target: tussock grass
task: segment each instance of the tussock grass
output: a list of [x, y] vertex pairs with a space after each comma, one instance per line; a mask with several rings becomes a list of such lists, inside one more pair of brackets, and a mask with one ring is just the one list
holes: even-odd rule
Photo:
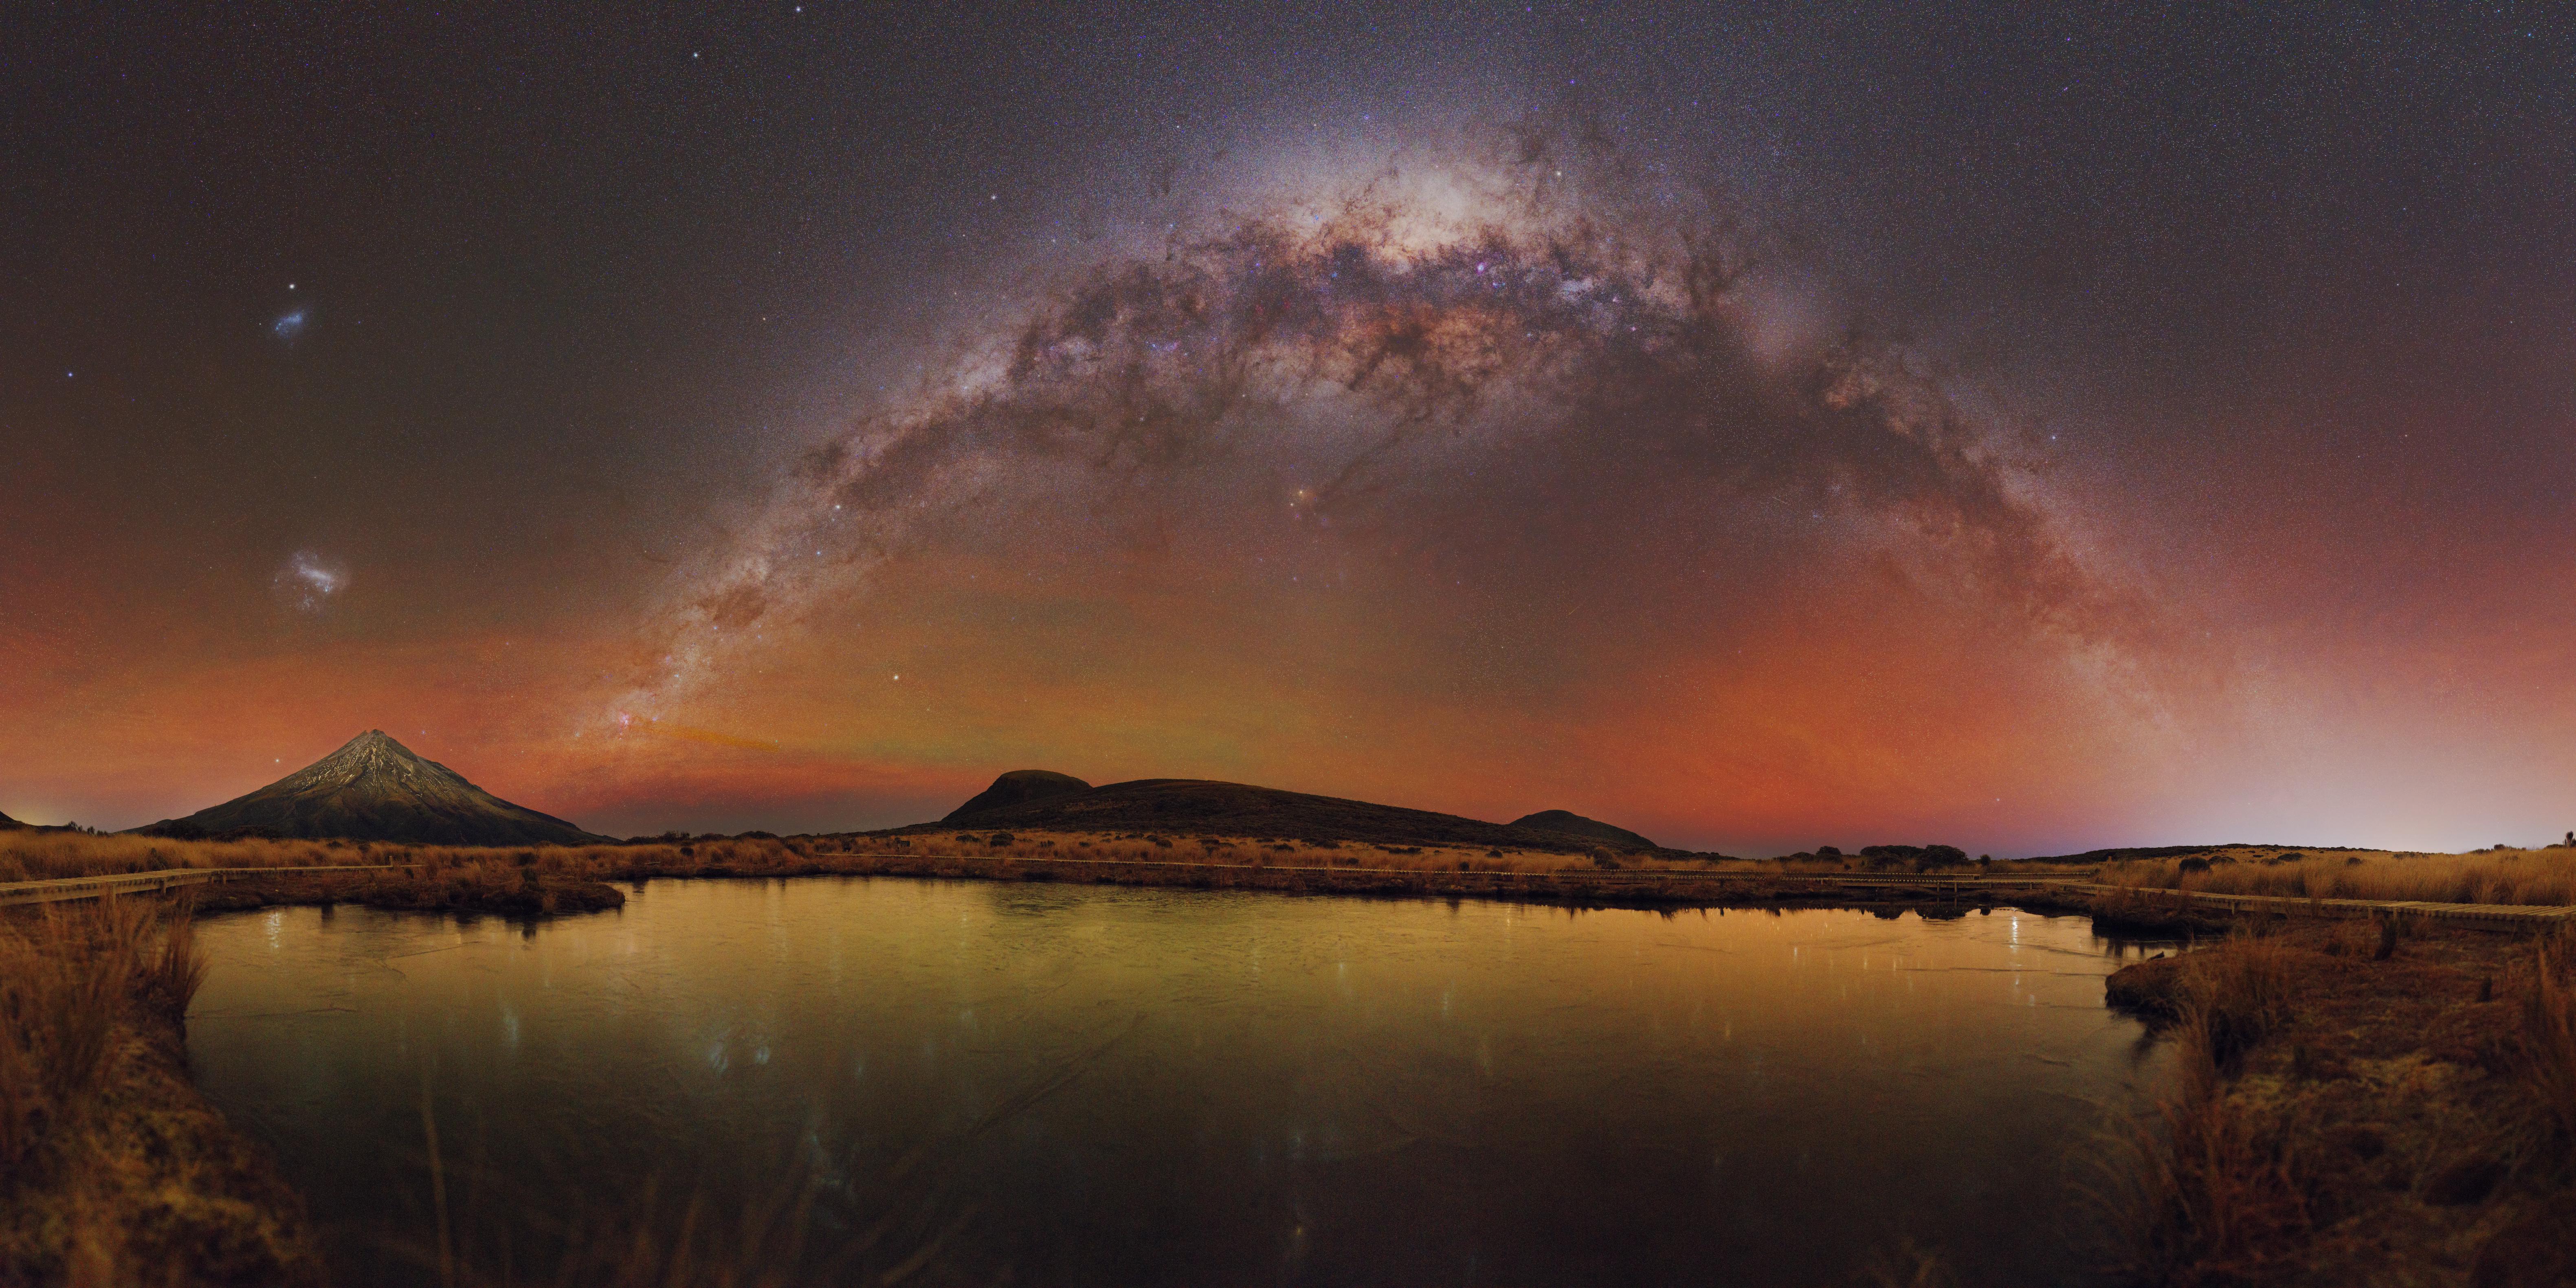
[[2175, 1064], [2169, 1087], [2150, 1109], [2121, 1125], [2103, 1163], [2130, 1248], [2130, 1277], [2148, 1284], [2343, 1283], [2558, 1283], [2568, 1219], [2576, 1204], [2576, 936], [2562, 930], [2533, 942], [2483, 931], [2409, 925], [2398, 952], [2397, 919], [2292, 925], [2122, 971], [2142, 990], [2170, 998]]
[[[354, 841], [262, 839], [189, 841], [137, 836], [23, 832], [0, 834], [0, 881], [37, 880], [174, 869], [282, 868], [417, 863], [434, 875], [534, 868], [548, 874], [583, 875], [658, 856], [668, 858], [687, 845], [466, 847]], [[715, 842], [729, 853], [788, 850], [792, 842], [750, 840]]]
[[153, 909], [131, 901], [110, 899], [72, 907], [48, 905], [32, 917], [0, 923], [0, 1190], [42, 1169], [45, 1147], [75, 1135], [88, 1116], [131, 1008], [172, 1020], [182, 1015], [205, 971], [183, 922], [160, 934]]
[[383, 861], [366, 856], [389, 847], [332, 841], [255, 840], [228, 841], [177, 841], [152, 837], [51, 832], [0, 832], [0, 881], [36, 880], [116, 874], [177, 868], [274, 867], [346, 864]]
[[2156, 924], [2170, 919], [2185, 910], [2184, 901], [2157, 887], [2121, 885], [2095, 898], [2091, 906], [2097, 919], [2116, 924]]
[[2181, 1040], [2176, 1085], [2137, 1126], [2126, 1151], [2131, 1169], [2124, 1178], [2133, 1196], [2134, 1270], [2143, 1282], [2182, 1285], [2258, 1280], [2274, 1256], [2312, 1226], [2304, 1190], [2285, 1136], [2279, 1126], [2226, 1094], [2226, 1083], [2205, 1037], [2186, 1027]]
[[2227, 1092], [2229, 1074], [2255, 1045], [2290, 1018], [2292, 1004], [2286, 948], [2273, 941], [2241, 936], [2188, 956], [2175, 1030], [2177, 1065], [2173, 1087], [2118, 1137], [2110, 1186], [2135, 1258], [2129, 1268], [2142, 1282], [2182, 1285], [2254, 1280], [2312, 1224], [2298, 1163], [2282, 1125]]
[[2180, 1029], [2186, 1040], [2196, 1040], [2221, 1071], [2235, 1068], [2244, 1055], [2292, 1017], [2290, 949], [2275, 939], [2240, 934], [2214, 949], [2187, 957], [2180, 1011]]
[[0, 919], [0, 1283], [312, 1282], [317, 1271], [290, 1197], [188, 1085], [178, 1029], [206, 971], [184, 906], [114, 898], [40, 908]]
[[2576, 848], [2511, 850], [2452, 855], [2320, 853], [2223, 850], [2201, 855], [2107, 863], [2100, 877], [2105, 883], [2142, 889], [2309, 898], [2555, 906], [2576, 905]]
[[2576, 959], [2576, 938], [2563, 933], [2541, 947], [2523, 1007], [2520, 1046], [2512, 1066], [2532, 1108], [2527, 1154], [2547, 1173], [2562, 1181], [2576, 1181], [2576, 985], [2567, 978]]

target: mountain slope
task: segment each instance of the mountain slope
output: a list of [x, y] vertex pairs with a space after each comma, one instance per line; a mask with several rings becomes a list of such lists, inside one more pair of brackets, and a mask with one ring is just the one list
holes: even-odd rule
[[318, 762], [262, 789], [180, 819], [162, 821], [136, 831], [172, 836], [211, 835], [249, 827], [286, 837], [358, 839], [460, 845], [582, 844], [604, 841], [566, 821], [495, 798], [441, 764], [422, 758], [379, 730], [369, 730]]
[[1091, 784], [1071, 776], [1044, 770], [1015, 770], [1003, 773], [983, 792], [970, 799], [942, 819], [942, 823], [952, 823], [989, 811], [1088, 790]]
[[963, 808], [940, 823], [893, 829], [893, 834], [946, 830], [965, 822], [973, 827], [1038, 831], [1162, 832], [1175, 834], [1405, 845], [1476, 846], [1576, 853], [1598, 842], [1597, 838], [1506, 825], [1433, 812], [1208, 780], [1147, 779], [1114, 784], [974, 811], [969, 818]]
[[1619, 848], [1650, 850], [1659, 848], [1655, 843], [1639, 834], [1565, 810], [1548, 810], [1515, 819], [1511, 826], [1568, 835], [1596, 842], [1607, 842]]

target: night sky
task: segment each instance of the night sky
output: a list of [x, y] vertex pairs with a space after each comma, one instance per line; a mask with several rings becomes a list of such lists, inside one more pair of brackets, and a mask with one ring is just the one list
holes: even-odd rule
[[934, 818], [1002, 770], [1219, 778], [1501, 818], [1557, 807], [1730, 854], [1936, 840], [2002, 856], [2110, 845], [2242, 840], [2450, 848], [2557, 837], [2576, 806], [2576, 25], [2543, 7], [1816, 5], [853, 6], [812, 1], [650, 15], [362, 6], [13, 13], [0, 79], [0, 812], [126, 828], [246, 792], [377, 726], [503, 796], [608, 831], [850, 828]]

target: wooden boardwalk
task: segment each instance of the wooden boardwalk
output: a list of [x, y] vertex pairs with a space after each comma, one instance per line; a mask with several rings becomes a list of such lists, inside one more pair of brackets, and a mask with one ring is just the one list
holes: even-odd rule
[[2124, 888], [2144, 903], [2181, 910], [2211, 909], [2344, 918], [2392, 916], [2486, 923], [2549, 924], [2576, 921], [2576, 906], [2469, 904], [2422, 901], [2387, 901], [2217, 894], [2205, 892], [2146, 890], [2071, 882], [2062, 887], [2098, 895]]

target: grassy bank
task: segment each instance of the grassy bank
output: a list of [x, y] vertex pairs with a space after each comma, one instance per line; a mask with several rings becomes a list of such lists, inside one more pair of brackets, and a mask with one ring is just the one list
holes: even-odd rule
[[2216, 894], [2506, 905], [2576, 905], [2576, 848], [2561, 847], [2538, 850], [2504, 849], [2455, 854], [2360, 851], [2307, 851], [2268, 847], [2224, 847], [2203, 852], [2104, 864], [2099, 879], [2105, 883], [2149, 890], [2177, 890]]
[[197, 910], [208, 913], [243, 911], [267, 906], [352, 904], [391, 910], [535, 918], [623, 907], [626, 897], [620, 890], [587, 876], [490, 858], [458, 862], [399, 867], [381, 872], [299, 872], [290, 868], [193, 888]]
[[0, 881], [103, 875], [175, 868], [290, 869], [353, 864], [401, 864], [408, 874], [369, 879], [311, 874], [291, 882], [226, 883], [209, 906], [255, 906], [259, 902], [367, 902], [387, 907], [475, 909], [525, 916], [566, 911], [614, 906], [613, 891], [583, 885], [661, 876], [925, 875], [1116, 881], [1338, 892], [1478, 893], [1509, 888], [1581, 898], [1599, 890], [1651, 888], [1654, 876], [1672, 876], [1675, 891], [1702, 887], [1680, 879], [1716, 874], [1792, 890], [1803, 877], [2048, 876], [2093, 880], [2138, 892], [2141, 911], [2152, 911], [2156, 892], [2559, 906], [2576, 905], [2576, 849], [2482, 851], [2461, 856], [2231, 846], [2104, 863], [1968, 863], [1930, 869], [1857, 855], [1803, 854], [1772, 860], [1716, 859], [1670, 851], [1621, 853], [1382, 845], [1275, 837], [1131, 833], [1025, 833], [955, 830], [907, 835], [676, 837], [619, 844], [485, 848], [288, 840], [190, 841], [67, 833], [0, 833]]
[[2130, 1220], [2140, 1282], [2177, 1285], [2399, 1284], [2509, 1286], [2565, 1283], [2576, 1270], [2566, 1237], [2576, 1226], [2576, 990], [2576, 941], [2383, 922], [2294, 922], [2259, 937], [2242, 934], [2181, 956], [2130, 966], [2111, 978], [2111, 998], [2170, 1027], [2180, 1055], [2175, 1083], [2152, 1118], [2139, 1123], [2113, 1179]]
[[[2174, 905], [2171, 895], [2196, 893], [2560, 906], [2576, 903], [2576, 849], [2442, 855], [2231, 847], [2085, 866], [2051, 863], [1954, 864], [1930, 869], [1857, 855], [1803, 854], [1776, 860], [1717, 859], [1673, 853], [1558, 852], [1152, 833], [1014, 833], [957, 830], [907, 835], [676, 837], [619, 844], [485, 848], [278, 840], [191, 841], [56, 833], [0, 837], [0, 879], [96, 875], [173, 868], [274, 869], [277, 877], [233, 878], [199, 889], [209, 912], [285, 903], [356, 903], [392, 909], [540, 916], [619, 906], [624, 896], [610, 884], [657, 877], [916, 876], [1254, 889], [1299, 893], [1497, 897], [1603, 906], [1786, 902], [1905, 906], [1956, 903], [1960, 895], [1883, 883], [1954, 876], [2075, 878], [2119, 886], [2111, 895], [2020, 892], [2012, 900], [2037, 911], [2096, 913], [2107, 924], [2142, 930], [2206, 930], [2225, 926], [2225, 913]], [[378, 875], [296, 871], [347, 864], [400, 865]], [[1818, 879], [1859, 876], [1882, 883], [1864, 890]]]
[[[351, 902], [391, 908], [541, 915], [616, 906], [623, 897], [606, 884], [656, 877], [780, 877], [806, 875], [892, 875], [1158, 885], [1353, 894], [1477, 895], [1579, 902], [1716, 902], [1716, 887], [1692, 877], [1733, 877], [1723, 901], [1783, 899], [1885, 900], [1885, 892], [1857, 896], [1811, 880], [1824, 875], [1941, 876], [1989, 871], [1972, 864], [1925, 873], [1856, 856], [1799, 856], [1787, 861], [1701, 860], [1662, 854], [1579, 853], [1301, 841], [1287, 838], [1098, 833], [1032, 835], [971, 831], [902, 837], [844, 836], [697, 838], [596, 846], [484, 848], [270, 840], [194, 841], [58, 833], [0, 842], [0, 880], [87, 876], [177, 868], [275, 870], [276, 876], [232, 877], [197, 889], [209, 912], [283, 903]], [[296, 869], [353, 864], [402, 865], [383, 874], [300, 872]]]
[[232, 1283], [309, 1284], [320, 1281], [319, 1264], [303, 1227], [300, 1204], [261, 1155], [204, 1102], [188, 1077], [182, 1026], [186, 1008], [204, 974], [187, 914], [159, 902], [114, 899], [18, 911], [0, 919], [0, 1283], [87, 1285]]

